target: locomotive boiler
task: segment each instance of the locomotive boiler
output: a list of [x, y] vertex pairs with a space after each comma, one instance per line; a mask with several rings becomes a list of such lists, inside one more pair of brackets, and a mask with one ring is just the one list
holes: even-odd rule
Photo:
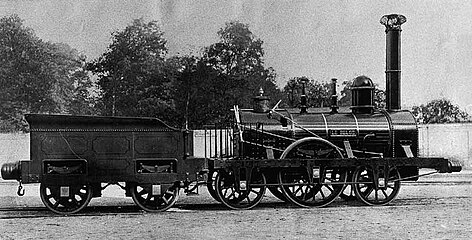
[[30, 160], [4, 164], [1, 171], [3, 179], [13, 179], [21, 182], [17, 193], [21, 194], [21, 183], [40, 183], [40, 196], [46, 207], [56, 213], [65, 214], [75, 213], [86, 207], [92, 197], [100, 197], [102, 190], [110, 184], [118, 184], [139, 207], [150, 212], [163, 211], [171, 207], [176, 202], [180, 188], [190, 193], [202, 184], [206, 184], [209, 192], [216, 200], [233, 209], [251, 209], [260, 202], [267, 189], [280, 199], [304, 207], [325, 207], [341, 196], [353, 195], [368, 205], [383, 205], [389, 203], [397, 196], [402, 181], [414, 181], [419, 178], [419, 168], [430, 168], [441, 173], [460, 171], [461, 166], [444, 158], [426, 158], [418, 156], [418, 129], [415, 119], [409, 111], [401, 110], [400, 90], [401, 86], [400, 38], [401, 26], [406, 20], [405, 16], [393, 14], [382, 17], [381, 22], [386, 28], [387, 47], [386, 74], [386, 109], [374, 108], [374, 83], [366, 76], [357, 77], [352, 83], [352, 106], [348, 108], [338, 108], [334, 82], [331, 108], [313, 109], [306, 105], [306, 96], [302, 95], [299, 109], [283, 109], [269, 105], [269, 99], [262, 94], [254, 98], [254, 105], [252, 109], [233, 108], [234, 120], [229, 129], [218, 129], [209, 134], [211, 149], [204, 157], [194, 157], [193, 131], [172, 128], [156, 118], [102, 117], [29, 114], [25, 117], [31, 127]]

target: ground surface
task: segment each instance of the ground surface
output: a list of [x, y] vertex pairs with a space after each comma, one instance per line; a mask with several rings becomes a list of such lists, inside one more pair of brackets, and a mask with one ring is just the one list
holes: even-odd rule
[[82, 213], [72, 216], [60, 216], [47, 211], [41, 202], [37, 184], [26, 185], [26, 196], [16, 197], [17, 184], [13, 182], [0, 181], [0, 239], [472, 239], [472, 172], [463, 172], [459, 174], [444, 174], [420, 178], [421, 183], [403, 185], [399, 195], [390, 205], [381, 207], [369, 207], [356, 202], [345, 202], [340, 200], [325, 208], [313, 208], [309, 209], [299, 208], [281, 202], [268, 193], [261, 204], [254, 209], [245, 211], [237, 211], [229, 210], [211, 198], [203, 186], [200, 190], [200, 195], [188, 196], [182, 194], [176, 206], [165, 212], [156, 214], [146, 213], [135, 207], [132, 200], [124, 197], [124, 193], [117, 187], [108, 188], [103, 193], [103, 197], [92, 200], [89, 206]]

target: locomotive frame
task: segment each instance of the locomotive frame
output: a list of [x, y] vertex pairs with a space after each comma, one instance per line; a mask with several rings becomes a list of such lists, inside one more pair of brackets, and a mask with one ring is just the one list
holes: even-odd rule
[[[306, 106], [306, 96], [302, 95], [300, 109], [281, 109], [268, 107], [268, 98], [262, 94], [254, 98], [255, 102], [253, 109], [240, 109], [234, 105], [234, 123], [226, 130], [225, 142], [221, 136], [223, 129], [215, 130], [220, 132], [220, 138], [216, 137], [214, 144], [215, 154], [199, 158], [193, 156], [193, 131], [172, 128], [156, 118], [104, 117], [29, 114], [24, 116], [30, 125], [31, 136], [31, 160], [3, 164], [1, 171], [2, 177], [19, 181], [18, 195], [23, 195], [21, 184], [40, 183], [40, 197], [47, 208], [56, 213], [69, 214], [78, 212], [85, 208], [92, 198], [101, 197], [101, 191], [111, 184], [118, 184], [125, 192], [143, 210], [151, 212], [165, 211], [174, 205], [182, 188], [188, 193], [196, 191], [200, 185], [206, 185], [211, 196], [231, 209], [251, 209], [259, 203], [267, 190], [280, 199], [302, 207], [325, 207], [340, 197], [347, 199], [354, 196], [367, 205], [384, 205], [390, 203], [398, 194], [402, 181], [415, 181], [420, 177], [419, 168], [431, 168], [440, 173], [461, 172], [461, 165], [443, 158], [430, 158], [418, 157], [418, 132], [417, 125], [411, 113], [400, 109], [400, 38], [401, 26], [407, 19], [401, 15], [392, 14], [382, 17], [381, 22], [386, 27], [387, 41], [387, 65], [386, 69], [387, 91], [387, 109], [375, 109], [373, 105], [374, 86], [371, 80], [364, 76], [356, 78], [351, 89], [353, 94], [351, 109], [338, 108], [334, 81], [332, 105], [329, 109], [313, 110]], [[230, 145], [231, 151], [222, 150]]]

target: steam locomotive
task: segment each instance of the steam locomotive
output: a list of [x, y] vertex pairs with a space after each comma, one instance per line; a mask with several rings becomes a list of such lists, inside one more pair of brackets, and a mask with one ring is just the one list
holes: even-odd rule
[[374, 83], [366, 76], [357, 77], [352, 84], [352, 107], [340, 109], [337, 105], [335, 79], [333, 83], [332, 103], [330, 108], [314, 109], [306, 106], [306, 95], [302, 94], [299, 109], [282, 109], [269, 106], [269, 99], [262, 94], [254, 98], [253, 109], [241, 109], [234, 105], [234, 122], [229, 129], [216, 129], [209, 137], [213, 147], [205, 157], [194, 157], [194, 131], [176, 129], [155, 118], [103, 117], [29, 114], [25, 116], [30, 126], [31, 136], [30, 146], [31, 160], [3, 164], [1, 171], [2, 178], [20, 181], [18, 195], [22, 194], [22, 183], [40, 183], [40, 196], [47, 209], [60, 214], [76, 213], [85, 208], [92, 198], [101, 196], [101, 191], [110, 184], [118, 184], [140, 208], [150, 212], [164, 211], [173, 206], [182, 187], [188, 193], [197, 190], [199, 185], [206, 184], [209, 192], [215, 199], [232, 209], [251, 209], [259, 203], [267, 190], [280, 199], [304, 207], [325, 207], [341, 196], [354, 196], [367, 205], [384, 205], [392, 201], [398, 194], [402, 181], [417, 181], [420, 168], [430, 168], [442, 173], [461, 171], [461, 166], [444, 158], [426, 158], [418, 156], [418, 128], [413, 116], [409, 111], [401, 110], [400, 91], [400, 40], [401, 26], [406, 20], [405, 16], [394, 14], [383, 16], [380, 22], [386, 27], [387, 58], [386, 71], [386, 109], [374, 108]]

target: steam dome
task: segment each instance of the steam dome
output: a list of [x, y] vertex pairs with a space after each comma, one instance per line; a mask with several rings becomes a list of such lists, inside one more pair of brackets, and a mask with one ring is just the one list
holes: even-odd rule
[[375, 87], [371, 79], [365, 76], [360, 76], [355, 78], [351, 86], [352, 98], [352, 104], [351, 108], [354, 113], [372, 113], [374, 108], [374, 93]]

